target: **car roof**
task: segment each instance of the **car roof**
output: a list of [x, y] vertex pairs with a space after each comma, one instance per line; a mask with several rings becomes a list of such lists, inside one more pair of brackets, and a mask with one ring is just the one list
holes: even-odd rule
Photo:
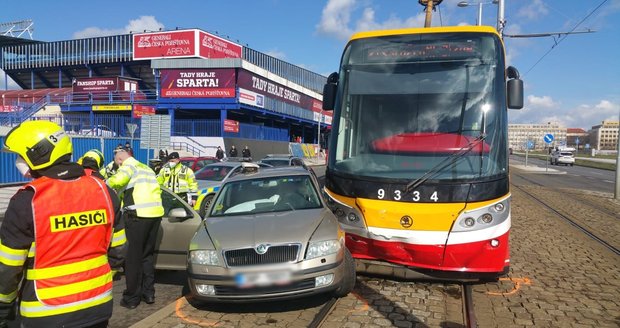
[[283, 176], [291, 176], [295, 175], [304, 176], [311, 176], [311, 173], [301, 167], [297, 166], [298, 167], [287, 167], [275, 168], [259, 169], [258, 173], [246, 174], [241, 173], [230, 177], [225, 183], [231, 182], [255, 179], [276, 177]]
[[216, 157], [206, 156], [200, 156], [198, 157], [190, 156], [188, 157], [181, 157], [178, 159], [183, 160], [193, 160], [210, 159], [217, 159]]

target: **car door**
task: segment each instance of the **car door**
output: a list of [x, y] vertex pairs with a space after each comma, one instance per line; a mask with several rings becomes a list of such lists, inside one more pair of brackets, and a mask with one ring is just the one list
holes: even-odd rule
[[[190, 241], [202, 220], [198, 213], [193, 210], [185, 201], [167, 189], [162, 188], [162, 201], [164, 208], [164, 214], [158, 234], [155, 253], [156, 259], [156, 268], [170, 270], [186, 270], [187, 255]], [[179, 217], [173, 215], [180, 212], [186, 214]]]

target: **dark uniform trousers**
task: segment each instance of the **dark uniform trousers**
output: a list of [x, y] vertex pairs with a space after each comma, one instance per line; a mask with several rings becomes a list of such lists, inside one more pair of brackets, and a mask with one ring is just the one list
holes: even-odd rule
[[123, 299], [129, 304], [136, 305], [140, 303], [142, 297], [154, 296], [155, 292], [154, 287], [155, 272], [154, 265], [154, 251], [158, 233], [161, 223], [161, 218], [139, 218], [131, 211], [124, 213], [125, 223], [125, 230], [128, 246], [125, 264], [126, 289], [123, 293]]

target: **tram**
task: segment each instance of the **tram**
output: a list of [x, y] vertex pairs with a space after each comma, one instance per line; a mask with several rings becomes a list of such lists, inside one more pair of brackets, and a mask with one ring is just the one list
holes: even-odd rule
[[417, 272], [425, 276], [456, 277], [496, 277], [507, 272], [510, 263], [509, 248], [509, 235], [511, 224], [511, 196], [509, 188], [508, 161], [507, 108], [517, 109], [523, 107], [523, 83], [516, 68], [505, 66], [505, 53], [502, 39], [495, 29], [485, 26], [461, 26], [404, 29], [363, 32], [353, 35], [344, 50], [339, 71], [330, 75], [324, 89], [324, 110], [334, 110], [324, 191], [328, 203], [346, 232], [346, 245], [358, 262], [404, 268], [409, 272]]

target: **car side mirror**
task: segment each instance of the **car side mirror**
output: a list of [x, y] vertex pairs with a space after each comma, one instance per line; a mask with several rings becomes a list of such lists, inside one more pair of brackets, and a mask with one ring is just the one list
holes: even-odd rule
[[174, 208], [169, 211], [168, 216], [169, 219], [177, 220], [182, 221], [189, 219], [193, 217], [185, 208]]

